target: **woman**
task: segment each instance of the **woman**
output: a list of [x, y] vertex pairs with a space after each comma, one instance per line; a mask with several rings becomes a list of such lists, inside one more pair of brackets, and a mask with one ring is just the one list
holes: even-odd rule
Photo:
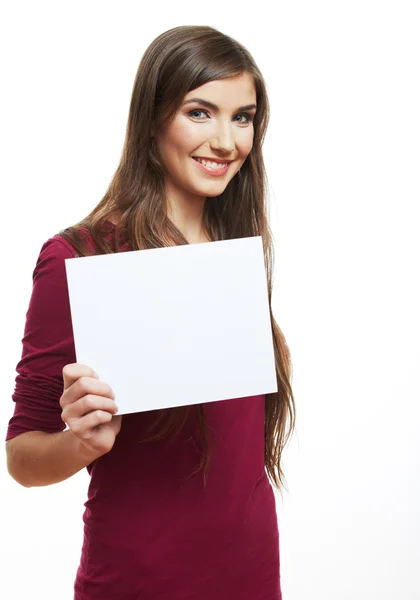
[[268, 478], [280, 489], [284, 479], [280, 463], [281, 453], [294, 426], [295, 416], [287, 345], [271, 313], [278, 393], [119, 416], [111, 388], [89, 366], [76, 364], [64, 261], [70, 257], [262, 235], [271, 303], [272, 244], [267, 219], [262, 144], [268, 121], [268, 102], [263, 77], [246, 48], [212, 27], [176, 27], [155, 39], [143, 55], [135, 81], [121, 162], [104, 198], [84, 220], [48, 240], [43, 246], [34, 272], [34, 281], [14, 394], [15, 410], [7, 434], [8, 469], [11, 475], [25, 487], [61, 482], [86, 466], [91, 476], [84, 516], [84, 538], [81, 559], [75, 582], [75, 600], [139, 599], [252, 600], [281, 598], [278, 531], [274, 494]]

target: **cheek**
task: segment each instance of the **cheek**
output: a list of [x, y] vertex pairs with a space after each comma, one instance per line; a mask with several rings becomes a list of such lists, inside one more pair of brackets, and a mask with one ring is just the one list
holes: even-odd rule
[[172, 141], [172, 145], [176, 147], [179, 151], [190, 154], [196, 147], [202, 143], [203, 136], [199, 129], [193, 123], [184, 122], [175, 124], [170, 133], [170, 137]]
[[240, 140], [238, 140], [238, 147], [240, 151], [241, 155], [246, 156], [251, 152], [253, 145], [254, 132], [252, 128], [252, 131], [247, 131], [246, 135], [242, 136]]

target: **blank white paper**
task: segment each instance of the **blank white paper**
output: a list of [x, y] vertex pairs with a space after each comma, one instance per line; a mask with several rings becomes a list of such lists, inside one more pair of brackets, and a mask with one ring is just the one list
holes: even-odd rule
[[275, 392], [277, 387], [262, 239], [257, 237], [125, 252], [96, 256], [72, 258], [65, 261], [77, 362], [91, 366], [114, 391], [120, 414], [245, 397]]

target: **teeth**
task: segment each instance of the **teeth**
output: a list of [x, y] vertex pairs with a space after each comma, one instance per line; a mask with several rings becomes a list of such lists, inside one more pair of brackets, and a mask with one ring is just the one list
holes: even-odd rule
[[196, 160], [206, 166], [215, 169], [222, 169], [226, 167], [228, 163], [218, 163], [210, 161], [207, 161], [203, 159], [197, 158]]

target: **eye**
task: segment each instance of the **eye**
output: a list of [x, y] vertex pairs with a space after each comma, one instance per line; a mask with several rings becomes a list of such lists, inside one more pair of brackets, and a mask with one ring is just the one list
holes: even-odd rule
[[237, 117], [241, 117], [245, 119], [244, 121], [239, 121], [240, 124], [245, 124], [249, 123], [253, 121], [253, 117], [250, 114], [246, 113], [241, 113], [235, 116]]
[[196, 118], [201, 118], [198, 116], [196, 116], [196, 113], [204, 113], [208, 115], [208, 112], [202, 109], [194, 109], [187, 114], [190, 116]]

